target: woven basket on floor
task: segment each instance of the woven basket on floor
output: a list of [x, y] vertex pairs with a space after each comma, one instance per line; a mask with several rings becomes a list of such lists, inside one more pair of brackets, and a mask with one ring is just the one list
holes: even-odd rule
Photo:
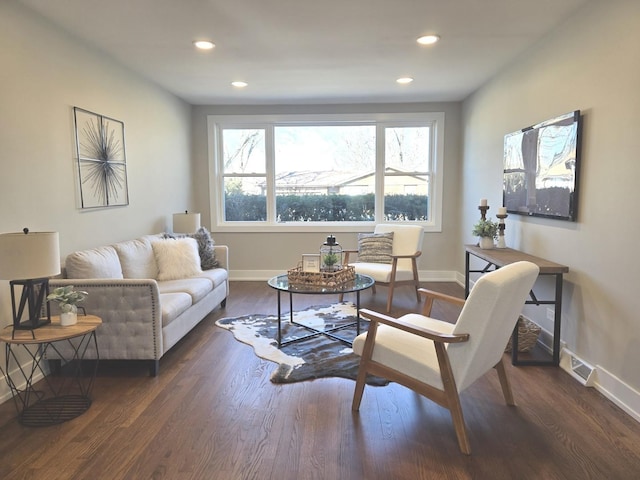
[[[524, 317], [520, 316], [518, 320], [518, 352], [527, 352], [533, 348], [537, 341], [542, 328]], [[505, 349], [506, 353], [512, 352], [512, 346], [513, 334], [512, 334]]]

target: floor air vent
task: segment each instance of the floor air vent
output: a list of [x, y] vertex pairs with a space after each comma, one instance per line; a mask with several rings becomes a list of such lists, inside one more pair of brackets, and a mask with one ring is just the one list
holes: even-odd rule
[[595, 368], [581, 360], [572, 352], [564, 348], [560, 364], [563, 369], [569, 373], [581, 383], [588, 387], [592, 387], [595, 382], [595, 376], [596, 372]]

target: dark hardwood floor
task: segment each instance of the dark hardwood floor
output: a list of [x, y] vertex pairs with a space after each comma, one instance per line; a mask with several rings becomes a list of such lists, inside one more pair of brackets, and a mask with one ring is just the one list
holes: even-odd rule
[[[85, 414], [65, 424], [43, 428], [22, 427], [17, 421], [13, 401], [0, 405], [0, 479], [297, 479], [592, 479], [623, 480], [640, 478], [640, 425], [593, 389], [585, 388], [557, 367], [508, 367], [518, 407], [506, 407], [494, 371], [461, 394], [473, 454], [469, 457], [460, 453], [448, 411], [396, 384], [366, 388], [359, 414], [350, 410], [354, 381], [334, 378], [286, 385], [272, 385], [268, 379], [275, 365], [257, 358], [249, 347], [236, 341], [230, 333], [213, 325], [217, 318], [253, 313], [275, 313], [276, 293], [263, 282], [233, 282], [226, 310], [216, 310], [162, 359], [158, 378], [148, 377], [146, 366], [107, 362], [101, 363], [93, 394], [93, 405]], [[394, 316], [418, 308], [409, 288], [398, 288]], [[376, 296], [364, 291], [362, 299], [364, 306], [383, 311], [387, 289], [380, 287]], [[325, 304], [332, 298], [302, 295], [294, 297], [294, 307]], [[463, 289], [452, 283], [429, 283], [427, 287], [462, 297]], [[433, 314], [455, 319], [456, 311], [435, 307]]]

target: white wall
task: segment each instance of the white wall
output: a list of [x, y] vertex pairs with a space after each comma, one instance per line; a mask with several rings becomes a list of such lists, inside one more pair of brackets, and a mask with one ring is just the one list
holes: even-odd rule
[[[74, 250], [103, 244], [163, 230], [172, 213], [192, 207], [191, 169], [190, 106], [152, 84], [145, 81], [36, 16], [13, 0], [0, 2], [0, 232], [19, 231], [25, 226], [35, 231], [53, 230], [60, 232], [61, 256]], [[123, 207], [82, 211], [78, 208], [73, 119], [73, 105], [124, 121], [125, 129], [130, 205]], [[8, 282], [0, 282], [0, 327], [11, 322]]]
[[[501, 203], [503, 140], [505, 134], [574, 109], [581, 110], [584, 118], [578, 223], [525, 218], [512, 215], [507, 219], [507, 245], [568, 266], [571, 272], [566, 276], [561, 337], [571, 351], [599, 369], [600, 388], [608, 395], [633, 400], [640, 390], [640, 309], [638, 240], [640, 233], [638, 218], [640, 164], [638, 157], [640, 118], [640, 28], [640, 2], [620, 0], [596, 1], [589, 4], [490, 82], [464, 102], [463, 183], [464, 196], [461, 217], [464, 244], [474, 242], [469, 230], [478, 217], [478, 199], [487, 197], [494, 213]], [[551, 329], [542, 310], [534, 320]], [[458, 270], [465, 268], [459, 258]]]
[[[244, 114], [308, 114], [382, 112], [445, 112], [444, 169], [443, 215], [442, 232], [425, 234], [423, 252], [418, 265], [422, 277], [429, 276], [433, 280], [449, 274], [449, 280], [456, 276], [453, 267], [461, 253], [451, 240], [460, 237], [458, 215], [460, 208], [460, 195], [459, 178], [461, 131], [461, 103], [428, 103], [422, 104], [391, 104], [280, 106], [198, 106], [193, 108], [193, 147], [196, 169], [197, 203], [201, 211], [204, 225], [210, 227], [210, 202], [214, 197], [208, 182], [208, 160], [207, 115]], [[295, 266], [303, 253], [315, 253], [331, 232], [321, 233], [233, 233], [213, 232], [216, 243], [234, 245], [230, 251], [231, 279], [251, 278], [255, 279], [282, 272]], [[357, 248], [357, 234], [340, 232], [335, 234], [343, 248]]]

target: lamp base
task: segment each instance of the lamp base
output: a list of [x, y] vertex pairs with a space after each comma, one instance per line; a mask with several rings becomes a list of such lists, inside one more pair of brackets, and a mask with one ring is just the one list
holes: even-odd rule
[[14, 330], [33, 330], [49, 324], [51, 323], [51, 320], [47, 318], [41, 318], [33, 320], [26, 320], [20, 323], [13, 325]]
[[[13, 315], [13, 326], [14, 330], [33, 330], [51, 323], [50, 311], [49, 304], [46, 300], [49, 290], [49, 278], [39, 278], [41, 279], [15, 280], [10, 281]], [[15, 288], [21, 286], [22, 291], [18, 302]]]

